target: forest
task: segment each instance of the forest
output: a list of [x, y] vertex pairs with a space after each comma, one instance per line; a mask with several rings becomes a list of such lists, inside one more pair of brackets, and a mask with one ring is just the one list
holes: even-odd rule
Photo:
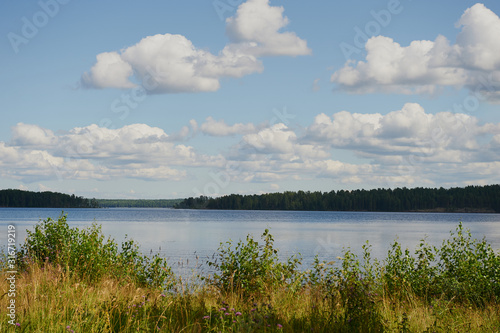
[[100, 207], [108, 207], [137, 208], [171, 208], [175, 205], [183, 201], [183, 199], [99, 199], [98, 202]]
[[187, 198], [174, 208], [193, 208], [243, 210], [297, 210], [320, 211], [375, 211], [398, 212], [420, 211], [463, 212], [500, 212], [500, 185], [488, 185], [486, 186], [468, 186], [464, 188], [409, 188], [358, 190], [342, 190], [326, 192], [314, 191], [316, 192], [304, 191], [247, 195], [233, 194], [215, 198], [203, 196], [196, 198]]
[[13, 189], [6, 189], [4, 190], [0, 190], [0, 207], [24, 207], [29, 208], [33, 207], [40, 208], [46, 208], [50, 207], [57, 208], [98, 208], [99, 204], [96, 199], [88, 199], [78, 196], [48, 191], [42, 192], [36, 192]]

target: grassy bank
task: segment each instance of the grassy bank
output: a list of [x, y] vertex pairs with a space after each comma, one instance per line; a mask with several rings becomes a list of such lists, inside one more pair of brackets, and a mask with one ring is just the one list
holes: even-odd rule
[[[364, 246], [364, 254], [360, 259], [347, 249], [339, 258], [331, 258], [338, 263], [316, 261], [312, 267], [302, 268], [300, 257], [281, 258], [267, 229], [259, 240], [250, 237], [237, 243], [227, 242], [222, 244], [208, 264], [215, 274], [209, 276], [193, 276], [192, 282], [175, 277], [163, 258], [143, 256], [133, 241], [125, 240], [120, 246], [113, 239], [105, 239], [97, 225], [83, 230], [68, 227], [64, 216], [55, 221], [49, 219], [40, 223], [28, 236], [26, 241], [16, 254], [15, 296], [11, 296], [12, 280], [2, 279], [0, 283], [3, 292], [0, 301], [1, 314], [15, 299], [15, 320], [4, 315], [0, 322], [0, 332], [500, 332], [500, 255], [495, 253], [486, 242], [472, 239], [470, 233], [460, 225], [440, 247], [434, 247], [422, 242], [413, 254], [395, 242], [383, 261], [371, 260], [369, 244]], [[3, 274], [12, 269], [6, 256], [2, 261]]]

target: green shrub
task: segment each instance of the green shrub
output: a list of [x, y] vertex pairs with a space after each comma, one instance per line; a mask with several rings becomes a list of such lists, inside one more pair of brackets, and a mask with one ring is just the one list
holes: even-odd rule
[[464, 230], [461, 222], [456, 230], [456, 234], [451, 233], [452, 238], [445, 241], [437, 253], [439, 260], [437, 264], [440, 273], [436, 280], [436, 284], [445, 295], [456, 298], [463, 301], [469, 301], [477, 305], [481, 305], [489, 301], [495, 301], [500, 299], [500, 256], [496, 255], [489, 244], [484, 239], [480, 241], [472, 237], [469, 229]]
[[261, 236], [264, 244], [260, 245], [252, 236], [248, 235], [245, 242], [240, 240], [234, 249], [232, 249], [232, 241], [221, 243], [214, 261], [207, 261], [207, 264], [215, 270], [213, 277], [208, 282], [226, 291], [233, 290], [242, 290], [246, 295], [256, 292], [260, 293], [264, 292], [266, 288], [289, 284], [296, 281], [298, 274], [298, 267], [301, 263], [299, 258], [295, 256], [290, 257], [286, 262], [280, 262], [278, 256], [278, 250], [273, 247], [274, 239], [267, 228]]
[[388, 252], [384, 268], [385, 273], [384, 276], [387, 289], [390, 293], [396, 296], [404, 296], [411, 287], [415, 293], [419, 291], [420, 281], [417, 277], [421, 276], [424, 281], [428, 278], [421, 275], [417, 268], [418, 267], [417, 260], [413, 257], [408, 249], [402, 250], [400, 242], [395, 241]]
[[336, 267], [332, 269], [333, 275], [328, 279], [334, 282], [329, 294], [330, 301], [332, 302], [331, 308], [334, 308], [334, 304], [340, 304], [343, 311], [335, 319], [342, 332], [383, 332], [383, 320], [376, 307], [377, 283], [380, 269], [378, 260], [372, 263], [370, 251], [371, 247], [368, 242], [363, 247], [363, 260], [361, 263], [356, 254], [349, 249], [344, 250], [343, 254], [341, 267]]
[[451, 231], [451, 238], [443, 242], [441, 247], [430, 246], [423, 239], [413, 257], [408, 249], [403, 252], [399, 243], [395, 242], [389, 251], [385, 264], [384, 280], [389, 292], [395, 295], [403, 295], [405, 291], [410, 291], [421, 297], [432, 298], [437, 295], [463, 302], [469, 302], [476, 305], [482, 305], [486, 302], [497, 301], [500, 297], [500, 256], [496, 255], [489, 244], [484, 240], [473, 239], [469, 230], [464, 230], [461, 222], [456, 229], [456, 235]]
[[83, 280], [94, 282], [106, 276], [112, 276], [125, 279], [138, 284], [159, 287], [172, 280], [173, 274], [166, 261], [157, 254], [152, 257], [145, 256], [140, 253], [138, 245], [131, 240], [127, 240], [121, 244], [121, 252], [112, 238], [105, 239], [100, 226], [94, 224], [87, 229], [71, 228], [68, 224], [66, 215], [62, 215], [56, 220], [49, 218], [40, 222], [34, 227], [34, 231], [27, 230], [27, 237], [18, 254], [20, 268], [25, 269], [32, 262], [45, 263], [59, 265], [65, 272], [76, 275]]

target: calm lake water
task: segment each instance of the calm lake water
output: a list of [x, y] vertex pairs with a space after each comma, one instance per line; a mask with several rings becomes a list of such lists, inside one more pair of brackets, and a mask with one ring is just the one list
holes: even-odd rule
[[[469, 229], [474, 237], [480, 239], [485, 237], [495, 250], [500, 250], [500, 214], [424, 213], [323, 212], [275, 211], [239, 211], [114, 208], [109, 209], [65, 209], [70, 226], [87, 227], [94, 222], [101, 224], [104, 234], [113, 238], [119, 243], [127, 236], [138, 242], [145, 253], [158, 252], [169, 259], [173, 266], [192, 267], [203, 263], [216, 252], [220, 242], [224, 242], [230, 239], [236, 242], [240, 239], [245, 239], [247, 234], [251, 234], [258, 240], [265, 229], [269, 228], [282, 258], [298, 253], [304, 257], [304, 265], [308, 265], [317, 253], [321, 259], [333, 260], [342, 253], [343, 247], [349, 247], [360, 255], [362, 245], [368, 240], [372, 246], [372, 256], [383, 259], [395, 239], [413, 251], [416, 245], [425, 237], [430, 244], [439, 245], [454, 231], [460, 221]], [[0, 208], [0, 246], [5, 247], [7, 240], [7, 225], [12, 224], [16, 225], [18, 243], [23, 242], [26, 236], [26, 229], [31, 229], [40, 220], [49, 217], [56, 219], [61, 213], [61, 209], [17, 208]]]

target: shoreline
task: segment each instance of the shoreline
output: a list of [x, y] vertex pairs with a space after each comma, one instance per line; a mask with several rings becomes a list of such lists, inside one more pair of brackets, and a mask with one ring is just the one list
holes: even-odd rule
[[219, 210], [224, 211], [278, 211], [289, 212], [293, 211], [302, 212], [356, 212], [363, 213], [361, 212], [372, 213], [454, 213], [477, 214], [500, 214], [492, 209], [488, 209], [468, 208], [468, 207], [452, 209], [452, 210], [444, 208], [438, 208], [418, 210], [387, 211], [369, 210], [310, 210], [264, 209], [227, 209], [219, 208], [215, 209], [211, 208], [186, 208], [164, 207], [150, 207], [144, 206], [122, 207], [113, 206], [91, 207], [59, 207], [53, 206], [49, 207], [15, 206], [0, 206], [0, 209], [5, 208], [34, 209], [108, 209], [112, 208], [125, 209], [144, 209], [142, 208], [153, 209], [198, 210], [208, 210], [215, 211]]

